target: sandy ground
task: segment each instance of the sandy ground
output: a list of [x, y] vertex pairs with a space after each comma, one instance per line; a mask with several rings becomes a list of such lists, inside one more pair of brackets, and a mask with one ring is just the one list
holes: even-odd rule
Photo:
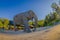
[[29, 33], [17, 35], [13, 35], [3, 34], [0, 33], [0, 40], [60, 40], [60, 25], [56, 25], [56, 26], [49, 29], [48, 29], [41, 31]]

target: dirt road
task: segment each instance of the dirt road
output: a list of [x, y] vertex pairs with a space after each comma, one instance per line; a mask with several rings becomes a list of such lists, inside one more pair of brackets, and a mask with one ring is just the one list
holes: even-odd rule
[[56, 25], [56, 26], [46, 30], [35, 32], [23, 34], [18, 35], [14, 35], [2, 34], [0, 32], [0, 40], [60, 40], [60, 25]]

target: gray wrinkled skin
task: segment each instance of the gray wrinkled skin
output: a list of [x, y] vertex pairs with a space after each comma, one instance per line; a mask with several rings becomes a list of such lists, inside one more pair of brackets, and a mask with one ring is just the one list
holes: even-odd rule
[[14, 15], [14, 27], [16, 27], [16, 24], [23, 25], [24, 25], [24, 32], [31, 32], [28, 22], [29, 20], [33, 20], [34, 19], [35, 20], [35, 24], [33, 32], [34, 31], [36, 30], [37, 22], [38, 19], [35, 13], [31, 10], [24, 12], [16, 15], [15, 17]]

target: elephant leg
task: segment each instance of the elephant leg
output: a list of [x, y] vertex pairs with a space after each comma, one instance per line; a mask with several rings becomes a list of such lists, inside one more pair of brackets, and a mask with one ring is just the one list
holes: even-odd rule
[[38, 20], [38, 19], [36, 15], [33, 16], [35, 17], [33, 17], [35, 21], [34, 28], [33, 32], [34, 31], [36, 31], [36, 29], [38, 22], [37, 24]]
[[14, 29], [16, 32], [15, 28], [16, 30], [16, 23], [14, 21]]
[[26, 28], [24, 24], [24, 32], [26, 32]]
[[36, 27], [34, 27], [33, 31], [36, 31]]
[[24, 20], [24, 31], [29, 32], [31, 32], [30, 28], [28, 24], [28, 20]]
[[[34, 26], [32, 31], [34, 31], [32, 32], [36, 31], [36, 25], [37, 25], [35, 21], [34, 25], [32, 22], [33, 26]], [[32, 20], [33, 22], [33, 19]]]
[[14, 21], [14, 29], [16, 27], [16, 23]]

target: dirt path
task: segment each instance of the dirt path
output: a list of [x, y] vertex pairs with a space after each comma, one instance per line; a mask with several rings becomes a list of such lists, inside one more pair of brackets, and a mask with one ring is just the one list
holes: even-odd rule
[[26, 34], [18, 35], [14, 35], [2, 34], [0, 32], [0, 40], [60, 40], [60, 25], [58, 25], [49, 29], [37, 32], [28, 33]]

